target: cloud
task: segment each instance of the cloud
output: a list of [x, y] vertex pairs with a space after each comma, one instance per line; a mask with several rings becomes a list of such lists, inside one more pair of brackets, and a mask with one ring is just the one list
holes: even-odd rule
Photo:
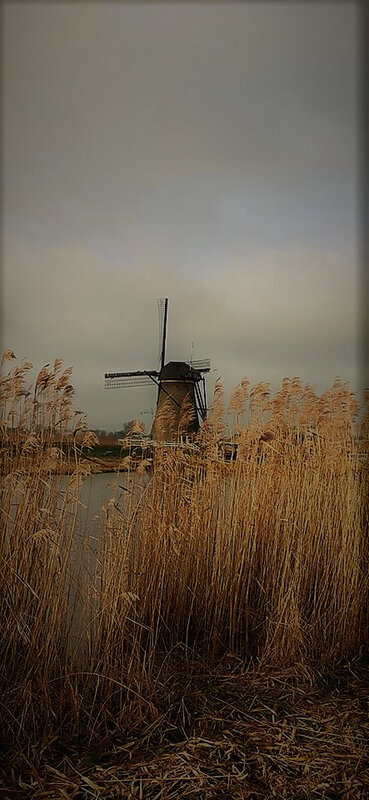
[[188, 358], [193, 345], [195, 357], [210, 356], [215, 370], [208, 384], [221, 374], [228, 390], [243, 377], [274, 382], [291, 373], [324, 388], [337, 375], [357, 383], [358, 213], [358, 16], [356, 4], [203, 4], [4, 4], [4, 301], [4, 344], [41, 365], [60, 355], [73, 364], [78, 406], [86, 409], [94, 426], [117, 428], [155, 401], [151, 390], [106, 392], [103, 387], [103, 372], [155, 366], [158, 352], [156, 297], [170, 297], [168, 358]]
[[73, 6], [62, 4], [49, 9], [44, 5], [7, 7], [5, 19], [5, 59], [4, 136], [8, 216], [16, 215], [18, 229], [31, 219], [47, 228], [46, 236], [60, 237], [62, 227], [71, 236], [89, 236], [95, 230], [107, 237], [128, 231], [139, 219], [147, 194], [155, 196], [164, 187], [179, 184], [196, 199], [204, 181], [208, 181], [213, 195], [226, 184], [246, 190], [250, 198], [262, 188], [275, 196], [305, 197], [310, 207], [316, 203], [319, 185], [320, 205], [333, 206], [332, 193], [344, 195], [347, 210], [353, 197], [357, 146], [358, 82], [355, 78], [356, 9], [336, 5], [332, 12], [327, 6], [309, 8], [234, 6], [192, 9], [177, 4], [176, 8], [109, 5], [108, 11], [96, 4]]

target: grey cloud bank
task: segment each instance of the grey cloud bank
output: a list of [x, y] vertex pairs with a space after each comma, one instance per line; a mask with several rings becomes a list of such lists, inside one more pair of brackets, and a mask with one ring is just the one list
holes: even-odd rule
[[277, 384], [284, 375], [296, 375], [324, 390], [337, 374], [358, 389], [358, 295], [358, 6], [354, 3], [186, 5], [182, 4], [4, 4], [4, 312], [3, 343], [39, 366], [59, 355], [73, 365], [77, 407], [86, 410], [91, 426], [113, 428], [153, 406], [155, 395], [151, 390], [104, 391], [104, 371], [155, 366], [157, 354], [156, 296], [170, 296], [168, 358], [189, 357], [194, 342], [194, 357], [210, 356], [217, 371], [209, 378], [222, 377], [228, 392], [245, 374], [254, 382], [265, 380]]

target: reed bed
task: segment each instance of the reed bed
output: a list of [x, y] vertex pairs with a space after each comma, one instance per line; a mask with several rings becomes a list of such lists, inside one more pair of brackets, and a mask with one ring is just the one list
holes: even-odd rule
[[[284, 379], [279, 391], [272, 395], [266, 383], [252, 387], [243, 379], [225, 407], [222, 385], [216, 384], [212, 408], [198, 435], [199, 452], [157, 447], [151, 473], [144, 462], [129, 473], [123, 486], [118, 472], [114, 497], [104, 510], [97, 556], [86, 539], [82, 557], [75, 530], [82, 483], [91, 470], [87, 449], [95, 443], [84, 416], [72, 409], [71, 369], [64, 369], [60, 359], [42, 368], [32, 389], [27, 387], [28, 361], [6, 372], [12, 352], [3, 355], [1, 439], [1, 647], [0, 692], [4, 787], [7, 797], [334, 797], [366, 797], [369, 790], [369, 777], [365, 769], [364, 701], [368, 634], [367, 456], [369, 439], [368, 397], [361, 406], [339, 379], [321, 396], [297, 379]], [[60, 481], [66, 447], [75, 464], [74, 473]], [[233, 442], [236, 460], [224, 460], [224, 440]], [[185, 428], [186, 405], [179, 422]]]

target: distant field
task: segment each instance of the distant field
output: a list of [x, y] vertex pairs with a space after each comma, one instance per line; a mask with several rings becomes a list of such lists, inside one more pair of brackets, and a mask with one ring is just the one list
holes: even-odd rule
[[[242, 380], [225, 407], [221, 384], [216, 385], [212, 407], [198, 437], [199, 455], [156, 447], [152, 474], [147, 479], [144, 463], [130, 472], [129, 456], [123, 454], [128, 475], [105, 508], [96, 564], [91, 571], [90, 542], [79, 543], [80, 572], [76, 567], [74, 530], [82, 483], [92, 468], [88, 456], [107, 458], [106, 448], [121, 458], [120, 447], [99, 445], [82, 418], [78, 419], [81, 453], [74, 451], [74, 470], [62, 487], [57, 471], [64, 458], [63, 443], [76, 426], [69, 373], [59, 361], [39, 374], [34, 392], [26, 395], [27, 364], [7, 371], [4, 358], [2, 385], [2, 528], [0, 549], [2, 646], [0, 656], [2, 774], [4, 798], [207, 798], [364, 798], [369, 796], [367, 695], [368, 689], [368, 547], [367, 460], [369, 435], [368, 397], [362, 405], [339, 380], [320, 397], [297, 379], [283, 381], [280, 391], [271, 396], [265, 383], [252, 387]], [[237, 460], [226, 463], [219, 455], [226, 428], [238, 443]], [[74, 649], [69, 634], [79, 626], [80, 646]], [[55, 447], [55, 427], [62, 443]]]

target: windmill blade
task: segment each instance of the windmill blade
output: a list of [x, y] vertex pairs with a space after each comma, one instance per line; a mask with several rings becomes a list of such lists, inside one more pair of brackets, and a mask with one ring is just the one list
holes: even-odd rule
[[203, 372], [209, 372], [210, 370], [210, 359], [206, 359], [194, 360], [190, 359], [192, 360], [189, 363], [190, 367], [198, 371]]
[[159, 370], [162, 369], [165, 363], [166, 341], [167, 331], [168, 301], [168, 298], [159, 298], [158, 301], [159, 322], [159, 339], [158, 362]]
[[151, 385], [153, 382], [157, 384], [157, 378], [158, 374], [156, 370], [149, 370], [145, 371], [126, 372], [114, 373], [105, 373], [105, 389], [115, 388], [136, 387]]
[[206, 405], [206, 397], [205, 380], [206, 379], [202, 378], [203, 387], [201, 392], [200, 384], [194, 384], [195, 397], [196, 401], [196, 405], [198, 413], [202, 421], [204, 421], [207, 412]]
[[158, 369], [160, 370], [161, 363], [162, 343], [163, 336], [164, 314], [164, 298], [157, 298], [157, 303], [158, 308], [159, 326], [158, 352], [157, 360], [158, 362]]
[[140, 387], [150, 385], [152, 385], [152, 381], [148, 376], [140, 378], [129, 377], [123, 378], [105, 378], [105, 388], [110, 389], [132, 387]]

